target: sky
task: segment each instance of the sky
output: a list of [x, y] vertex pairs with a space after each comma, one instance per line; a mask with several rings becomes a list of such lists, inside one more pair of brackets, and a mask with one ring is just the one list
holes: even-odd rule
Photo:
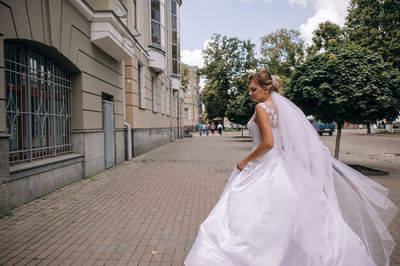
[[294, 29], [299, 31], [306, 44], [310, 44], [312, 37], [312, 32], [317, 28], [318, 24], [327, 20], [343, 26], [347, 12], [347, 7], [350, 0], [184, 0], [180, 9], [181, 61], [187, 64], [202, 67], [203, 63], [201, 51], [214, 33], [218, 33], [230, 37], [237, 37], [242, 40], [249, 39], [256, 44], [256, 50], [259, 51], [260, 45], [260, 38], [273, 32], [281, 28]]

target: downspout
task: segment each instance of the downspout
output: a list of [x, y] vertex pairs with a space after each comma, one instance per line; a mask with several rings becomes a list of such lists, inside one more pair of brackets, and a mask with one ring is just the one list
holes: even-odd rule
[[123, 96], [123, 115], [124, 125], [126, 128], [126, 133], [125, 150], [126, 160], [128, 160], [128, 161], [132, 159], [132, 155], [131, 138], [131, 126], [130, 124], [126, 122], [126, 98], [125, 89], [126, 91], [125, 84], [125, 60], [122, 60], [122, 66], [123, 64], [122, 73], [122, 78], [123, 82], [122, 86]]

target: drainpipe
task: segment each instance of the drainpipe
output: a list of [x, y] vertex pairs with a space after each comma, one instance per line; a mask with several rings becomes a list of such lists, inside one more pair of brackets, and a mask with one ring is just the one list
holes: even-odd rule
[[126, 160], [128, 160], [128, 161], [132, 159], [132, 155], [131, 138], [131, 126], [130, 124], [126, 122], [126, 98], [125, 89], [126, 91], [125, 84], [125, 60], [122, 60], [122, 67], [123, 65], [122, 74], [122, 78], [123, 82], [122, 86], [123, 96], [123, 115], [124, 125], [126, 128], [126, 135], [125, 148]]

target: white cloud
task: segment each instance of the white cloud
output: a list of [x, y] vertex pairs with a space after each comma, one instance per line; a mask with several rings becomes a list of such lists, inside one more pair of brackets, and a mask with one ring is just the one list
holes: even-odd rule
[[315, 11], [315, 14], [307, 20], [307, 22], [300, 24], [300, 33], [306, 44], [311, 44], [312, 40], [313, 32], [318, 26], [318, 24], [324, 22], [328, 20], [341, 26], [343, 26], [347, 15], [347, 8], [350, 0], [289, 0], [290, 5], [297, 4], [303, 6], [307, 6], [307, 3], [311, 3]]
[[[259, 0], [240, 0], [240, 2], [251, 3]], [[262, 2], [267, 4], [273, 1], [274, 0], [262, 0]]]
[[[204, 66], [204, 62], [201, 49], [197, 49], [191, 50], [186, 49], [181, 51], [181, 61], [186, 64], [193, 66], [197, 66], [200, 68], [202, 68]], [[211, 40], [206, 40], [203, 45], [203, 49], [207, 49], [206, 48]]]
[[201, 52], [203, 50], [197, 49], [193, 49], [195, 50], [183, 50], [181, 54], [181, 61], [186, 64], [193, 66], [203, 67], [204, 63], [203, 58]]
[[[192, 66], [197, 66], [200, 68], [204, 67], [204, 60], [202, 54], [202, 50], [200, 49], [196, 49], [190, 50], [186, 49], [181, 51], [181, 61], [186, 64]], [[200, 91], [203, 87], [204, 89], [205, 81], [203, 78], [200, 78]], [[205, 49], [208, 45], [208, 43], [212, 40], [206, 40], [203, 45], [203, 49]]]

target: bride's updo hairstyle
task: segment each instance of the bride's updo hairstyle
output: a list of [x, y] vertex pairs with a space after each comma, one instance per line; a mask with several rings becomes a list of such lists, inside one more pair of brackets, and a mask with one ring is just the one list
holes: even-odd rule
[[281, 93], [282, 89], [282, 79], [277, 75], [272, 75], [273, 87], [274, 87], [273, 91], [275, 91], [279, 93]]
[[282, 85], [282, 81], [279, 76], [275, 75], [271, 76], [271, 75], [268, 71], [264, 69], [259, 71], [255, 73], [250, 74], [249, 77], [248, 84], [249, 84], [253, 81], [260, 86], [270, 91], [270, 92], [275, 91], [279, 93], [281, 92]]

